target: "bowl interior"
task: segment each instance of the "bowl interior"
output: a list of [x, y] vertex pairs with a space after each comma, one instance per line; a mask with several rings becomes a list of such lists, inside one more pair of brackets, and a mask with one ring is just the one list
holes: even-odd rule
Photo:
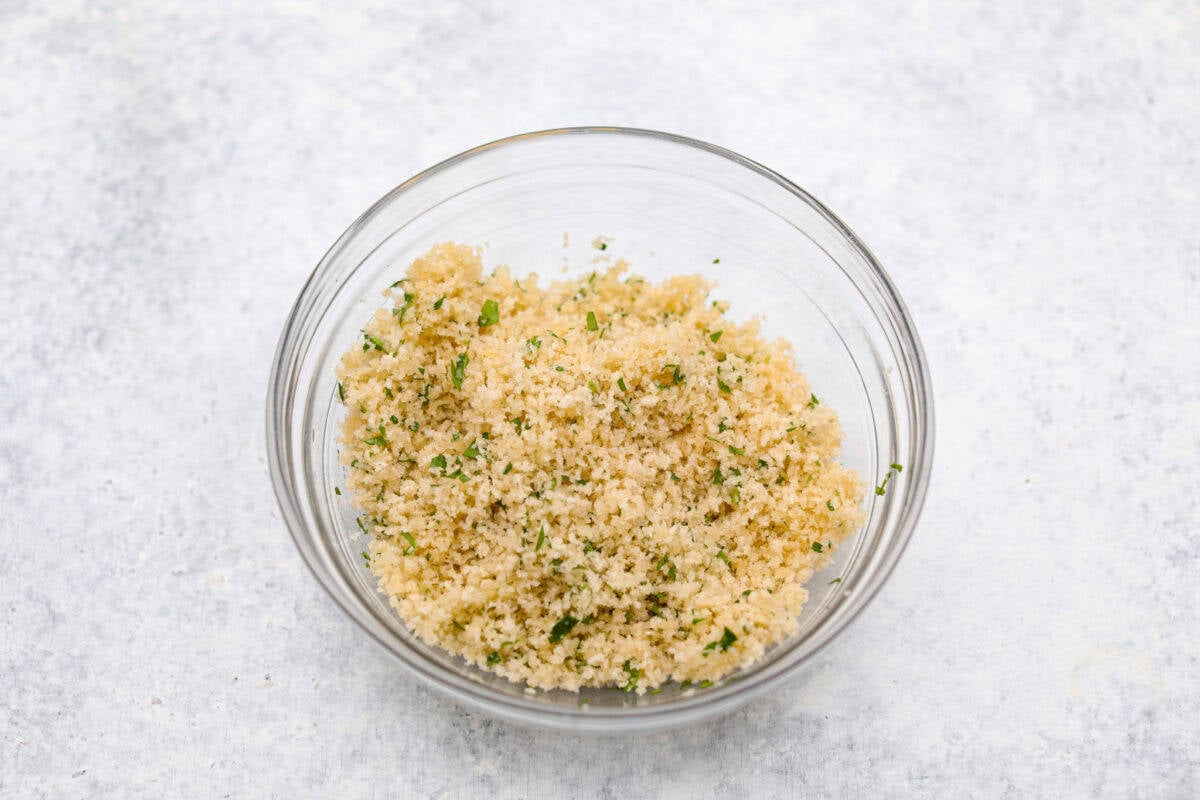
[[818, 397], [838, 412], [844, 431], [842, 459], [871, 487], [879, 483], [892, 461], [921, 468], [921, 414], [914, 397], [923, 387], [918, 345], [906, 338], [902, 306], [889, 307], [890, 288], [868, 255], [824, 209], [771, 175], [719, 152], [669, 138], [593, 130], [590, 135], [553, 134], [518, 138], [454, 159], [403, 185], [359, 219], [327, 255], [302, 296], [280, 349], [295, 391], [286, 397], [285, 436], [295, 443], [288, 470], [298, 519], [292, 525], [303, 554], [340, 605], [403, 661], [441, 686], [487, 705], [518, 709], [532, 720], [594, 719], [696, 706], [737, 692], [736, 684], [758, 683], [800, 662], [830, 639], [878, 587], [906, 540], [914, 486], [911, 469], [897, 478], [883, 497], [867, 489], [865, 526], [838, 550], [832, 566], [812, 579], [798, 632], [750, 668], [710, 687], [668, 688], [642, 697], [611, 690], [530, 692], [415, 639], [391, 609], [359, 555], [363, 547], [351, 502], [333, 491], [344, 480], [336, 443], [343, 408], [336, 400], [335, 365], [342, 352], [358, 343], [362, 323], [384, 302], [381, 290], [403, 275], [410, 261], [440, 241], [483, 245], [485, 268], [506, 264], [519, 276], [535, 271], [543, 281], [582, 275], [621, 258], [652, 282], [680, 274], [702, 274], [717, 283], [714, 296], [731, 302], [729, 316], [740, 321], [758, 315], [766, 336], [787, 338]]

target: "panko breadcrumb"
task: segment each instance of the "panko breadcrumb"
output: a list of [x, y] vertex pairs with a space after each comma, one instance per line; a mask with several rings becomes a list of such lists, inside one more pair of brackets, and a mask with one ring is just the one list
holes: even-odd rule
[[754, 320], [738, 325], [725, 318], [725, 304], [706, 299], [711, 285], [699, 276], [673, 277], [656, 286], [628, 273], [624, 261], [579, 280], [539, 286], [535, 275], [517, 280], [506, 266], [484, 276], [478, 249], [442, 243], [415, 261], [338, 365], [338, 393], [346, 407], [340, 452], [362, 529], [370, 534], [369, 566], [400, 616], [418, 637], [512, 680], [543, 689], [614, 686], [643, 693], [668, 681], [712, 681], [754, 661], [796, 629], [808, 579], [861, 523], [862, 484], [839, 460], [841, 432], [835, 413], [812, 394], [785, 341], [764, 341]]

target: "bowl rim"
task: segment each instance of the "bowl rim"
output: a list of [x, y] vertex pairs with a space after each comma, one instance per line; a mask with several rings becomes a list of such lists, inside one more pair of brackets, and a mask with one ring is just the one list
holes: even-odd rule
[[[463, 151], [421, 171], [391, 189], [354, 220], [320, 259], [302, 287], [285, 322], [272, 361], [266, 403], [266, 440], [270, 480], [286, 528], [310, 573], [335, 604], [355, 625], [410, 671], [453, 700], [521, 724], [581, 732], [617, 733], [658, 729], [691, 723], [733, 710], [755, 698], [790, 675], [839, 637], [870, 605], [891, 576], [910, 541], [922, 511], [931, 476], [935, 439], [933, 393], [927, 360], [909, 311], [892, 281], [865, 243], [836, 215], [803, 188], [772, 169], [727, 148], [682, 135], [642, 128], [611, 126], [556, 127], [504, 137]], [[280, 453], [285, 449], [292, 455], [287, 433], [280, 434], [280, 418], [288, 391], [285, 378], [290, 374], [295, 332], [311, 304], [315, 288], [337, 254], [361, 228], [393, 200], [416, 185], [455, 166], [498, 149], [533, 140], [598, 134], [649, 138], [703, 151], [737, 164], [769, 180], [804, 202], [827, 221], [869, 268], [887, 305], [909, 367], [915, 392], [912, 399], [913, 455], [920, 469], [914, 469], [898, 515], [893, 547], [873, 584], [865, 588], [859, 605], [829, 628], [825, 639], [796, 660], [760, 674], [749, 675], [711, 693], [695, 694], [664, 706], [624, 706], [601, 709], [549, 706], [494, 692], [487, 686], [457, 675], [423, 668], [405, 658], [358, 617], [331, 588], [298, 537], [297, 530], [306, 529]]]

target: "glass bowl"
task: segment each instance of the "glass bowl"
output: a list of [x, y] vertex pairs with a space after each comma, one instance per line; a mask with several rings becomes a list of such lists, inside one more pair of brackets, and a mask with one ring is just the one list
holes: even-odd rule
[[[930, 474], [933, 443], [932, 396], [926, 363], [908, 312], [887, 275], [854, 233], [807, 192], [759, 164], [711, 144], [659, 132], [614, 128], [573, 128], [526, 134], [483, 145], [436, 165], [398, 186], [359, 217], [324, 256], [299, 295], [278, 344], [267, 399], [267, 444], [271, 475], [282, 515], [304, 560], [338, 606], [411, 672], [450, 697], [512, 721], [566, 729], [615, 732], [664, 727], [695, 721], [743, 705], [799, 669], [863, 610], [895, 566], [918, 520]], [[336, 397], [335, 362], [358, 339], [360, 327], [384, 301], [380, 290], [401, 276], [412, 259], [443, 240], [484, 246], [485, 269], [502, 263], [552, 279], [592, 270], [596, 257], [625, 257], [634, 271], [656, 282], [674, 274], [702, 273], [718, 282], [714, 296], [731, 301], [730, 317], [761, 316], [765, 336], [784, 336], [794, 342], [798, 361], [819, 397], [838, 412], [844, 430], [843, 459], [872, 487], [881, 484], [894, 462], [904, 466], [881, 494], [867, 489], [864, 527], [839, 548], [831, 566], [811, 580], [798, 631], [751, 666], [714, 684], [638, 696], [610, 689], [534, 692], [415, 639], [388, 604], [360, 557], [363, 546], [348, 497], [334, 493], [344, 478], [335, 443], [343, 409]], [[609, 244], [602, 254], [593, 244], [599, 235]]]

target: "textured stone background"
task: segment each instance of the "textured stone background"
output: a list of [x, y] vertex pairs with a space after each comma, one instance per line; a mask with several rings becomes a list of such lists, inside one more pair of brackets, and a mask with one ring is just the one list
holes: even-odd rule
[[[1196, 3], [830, 3], [784, 10], [781, 3], [381, 3], [328, 10], [316, 3], [44, 3], [0, 2], [0, 797], [756, 797], [1189, 797], [1200, 783], [1200, 16]], [[412, 172], [474, 144], [524, 130], [590, 122], [655, 127], [715, 141], [773, 166], [821, 197], [871, 244], [910, 303], [931, 359], [939, 416], [937, 472], [921, 526], [896, 576], [857, 624], [779, 693], [708, 725], [667, 734], [600, 740], [520, 730], [459, 709], [420, 687], [342, 618], [305, 570], [280, 521], [267, 481], [261, 420], [269, 361], [286, 312], [316, 259], [361, 210]]]

